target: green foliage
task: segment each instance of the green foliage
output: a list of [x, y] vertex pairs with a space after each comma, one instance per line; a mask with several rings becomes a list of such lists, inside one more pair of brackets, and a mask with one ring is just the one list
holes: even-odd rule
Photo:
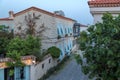
[[4, 25], [0, 25], [0, 31], [2, 31], [7, 32], [9, 27], [8, 27]]
[[[20, 54], [20, 56], [31, 55], [33, 55], [37, 57], [38, 59], [40, 55], [40, 50], [41, 44], [40, 43], [40, 39], [32, 36], [28, 36], [26, 39], [22, 39], [18, 37], [16, 37], [10, 41], [10, 42], [7, 47], [7, 52], [11, 53], [12, 55], [13, 51], [13, 50]], [[11, 56], [8, 56], [12, 58], [12, 56], [15, 56], [13, 55]]]
[[19, 53], [22, 55], [20, 56], [23, 56], [27, 53], [26, 48], [27, 47], [25, 43], [26, 41], [25, 40], [18, 37], [14, 37], [16, 38], [13, 38], [10, 42], [7, 47], [7, 51], [11, 53], [14, 51], [12, 50], [14, 50]]
[[21, 56], [29, 55], [33, 55], [37, 57], [37, 60], [39, 60], [40, 56], [40, 48], [41, 44], [40, 46], [40, 40], [37, 38], [32, 36], [28, 36], [26, 39], [22, 39], [18, 37], [13, 38], [9, 43], [7, 46], [7, 57], [11, 58], [13, 61], [7, 63], [7, 65], [11, 67], [18, 66], [24, 66], [24, 65], [21, 61]]
[[14, 74], [14, 69], [10, 69], [9, 74], [9, 76], [13, 76]]
[[99, 80], [118, 80], [119, 77], [120, 79], [120, 14], [118, 17], [114, 18], [113, 17], [111, 14], [107, 13], [102, 17], [103, 21], [102, 23], [97, 23], [94, 25], [93, 25], [88, 28], [87, 32], [81, 32], [81, 37], [79, 39], [80, 49], [85, 52], [84, 56], [87, 60], [87, 64], [89, 65], [82, 65], [83, 72], [85, 73], [89, 73], [89, 77], [91, 78], [95, 77]]
[[40, 54], [41, 50], [40, 52], [41, 46], [41, 41], [38, 37], [34, 37], [29, 35], [26, 39], [26, 42], [25, 43], [26, 47], [27, 55], [32, 55], [36, 56], [37, 60], [40, 60], [41, 56], [41, 52]]
[[[35, 54], [36, 52], [39, 53], [40, 51], [41, 46], [40, 39], [35, 37], [29, 36], [26, 38], [26, 45], [28, 49], [28, 54]], [[36, 56], [37, 56], [37, 55], [36, 54]]]
[[5, 54], [6, 52], [6, 47], [10, 40], [6, 38], [0, 38], [0, 54]]
[[75, 54], [74, 56], [76, 60], [77, 63], [79, 64], [83, 64], [82, 61], [82, 60], [79, 54]]
[[21, 60], [21, 54], [19, 53], [15, 50], [14, 50], [10, 52], [8, 54], [7, 52], [7, 57], [11, 58], [13, 60], [11, 62], [7, 62], [7, 66], [12, 67], [17, 66], [17, 67], [26, 65], [22, 63]]
[[5, 26], [0, 25], [0, 54], [6, 54], [6, 47], [10, 41], [13, 37], [13, 32], [9, 32], [11, 33], [4, 31], [4, 28]]
[[58, 58], [60, 55], [60, 51], [61, 53], [60, 49], [54, 46], [53, 46], [49, 48], [48, 49], [48, 53], [50, 53], [53, 58]]

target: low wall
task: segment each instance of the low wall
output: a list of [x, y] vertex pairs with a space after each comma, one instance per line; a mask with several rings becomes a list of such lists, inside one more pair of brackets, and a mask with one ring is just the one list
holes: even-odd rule
[[46, 74], [47, 71], [51, 68], [57, 65], [57, 60], [53, 60], [53, 58], [49, 55], [45, 57], [44, 60], [37, 64], [31, 66], [30, 71], [30, 80], [37, 80], [41, 78], [44, 74]]

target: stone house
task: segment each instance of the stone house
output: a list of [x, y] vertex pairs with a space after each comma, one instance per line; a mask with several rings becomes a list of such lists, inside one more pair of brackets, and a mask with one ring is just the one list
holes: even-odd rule
[[[42, 36], [40, 36], [42, 40], [42, 51], [46, 50], [50, 47], [52, 46], [56, 46], [61, 49], [61, 57], [63, 57], [67, 52], [69, 55], [70, 50], [72, 50], [73, 45], [72, 47], [73, 35], [72, 37], [73, 31], [73, 25], [75, 21], [72, 19], [59, 15], [58, 15], [54, 13], [49, 12], [35, 7], [30, 7], [30, 8], [23, 10], [19, 12], [15, 13], [12, 11], [9, 12], [9, 17], [7, 18], [0, 18], [0, 25], [5, 25], [11, 27], [8, 29], [12, 29], [14, 30], [14, 34], [19, 34], [17, 33], [23, 32], [24, 34], [24, 30], [28, 28], [28, 26], [26, 24], [25, 17], [29, 15], [31, 15], [32, 18], [32, 15], [36, 15], [36, 16], [40, 15], [40, 19], [38, 20], [36, 20], [36, 28], [35, 28], [38, 33], [41, 29], [40, 29], [43, 24], [44, 24], [45, 29], [42, 33], [41, 32]], [[19, 30], [19, 27], [21, 27], [21, 30]], [[57, 38], [60, 37], [60, 39]], [[37, 36], [37, 33], [36, 34]]]
[[[40, 16], [40, 19], [37, 19], [35, 23], [35, 36], [39, 36], [39, 32], [41, 31], [40, 38], [41, 38], [42, 46], [42, 52], [48, 49], [49, 47], [54, 46], [58, 47], [61, 51], [61, 53], [59, 59], [61, 60], [66, 56], [64, 55], [69, 55], [75, 48], [75, 46], [73, 46], [73, 39], [74, 41], [73, 34], [73, 25], [75, 22], [76, 21], [70, 18], [64, 17], [66, 16], [61, 16], [61, 15], [49, 12], [35, 7], [30, 7], [30, 8], [23, 10], [19, 12], [15, 13], [13, 11], [9, 11], [9, 17], [7, 18], [0, 18], [0, 25], [2, 25], [9, 26], [9, 30], [13, 30], [14, 31], [14, 35], [23, 34], [25, 34], [26, 30], [28, 27], [25, 19], [31, 18], [35, 17]], [[23, 80], [30, 80], [31, 66], [32, 65], [34, 64], [32, 62], [35, 60], [31, 60], [31, 63], [27, 66], [26, 67], [21, 69], [21, 68], [15, 70], [14, 80], [18, 80], [17, 77], [20, 77], [19, 73], [17, 76], [16, 72], [20, 72], [20, 70], [24, 71], [24, 70], [28, 72], [25, 75], [25, 79]], [[7, 74], [4, 74], [5, 70], [5, 67], [1, 68], [0, 69], [0, 79], [5, 80], [4, 77]], [[0, 64], [1, 66], [1, 62]], [[18, 79], [20, 80], [22, 79]]]

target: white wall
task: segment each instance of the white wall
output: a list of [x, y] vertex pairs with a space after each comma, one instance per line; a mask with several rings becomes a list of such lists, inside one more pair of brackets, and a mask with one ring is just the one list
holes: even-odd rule
[[80, 27], [80, 32], [85, 31], [83, 30], [87, 30], [88, 27]]
[[102, 22], [102, 19], [101, 19], [103, 15], [103, 13], [109, 12], [110, 13], [114, 16], [118, 16], [116, 15], [120, 14], [120, 7], [90, 7], [90, 11], [94, 19], [94, 24], [98, 22]]
[[[30, 80], [37, 80], [41, 78], [44, 74], [46, 74], [47, 71], [51, 68], [57, 65], [57, 60], [52, 60], [54, 59], [50, 56], [48, 57], [41, 62], [35, 65], [32, 65], [30, 68], [30, 73], [31, 71], [30, 76]], [[42, 68], [42, 64], [44, 64], [44, 68]], [[49, 60], [51, 59], [51, 62], [49, 64]]]

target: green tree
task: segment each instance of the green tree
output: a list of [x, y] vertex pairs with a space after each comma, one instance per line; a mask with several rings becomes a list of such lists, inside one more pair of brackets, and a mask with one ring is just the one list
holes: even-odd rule
[[7, 51], [6, 52], [6, 47], [9, 43], [10, 41], [13, 37], [13, 31], [10, 32], [8, 31], [7, 30], [8, 27], [4, 26], [5, 25], [0, 25], [0, 54], [4, 54], [5, 55]]
[[[27, 52], [26, 47], [27, 47], [25, 43], [26, 43], [25, 39], [22, 39], [18, 37], [16, 37], [12, 39], [9, 43], [7, 47], [7, 52], [11, 53], [13, 50], [21, 54], [21, 56], [23, 56], [27, 54]], [[13, 54], [13, 56], [14, 56], [14, 55]]]
[[25, 65], [26, 64], [22, 63], [21, 58], [21, 54], [15, 50], [12, 51], [7, 53], [7, 57], [11, 58], [13, 60], [9, 62], [7, 62], [7, 66], [12, 67], [20, 67]]
[[32, 55], [36, 56], [37, 60], [40, 60], [41, 56], [41, 42], [40, 38], [31, 36], [30, 34], [26, 39], [25, 45], [26, 45], [27, 56], [28, 55]]
[[83, 52], [83, 57], [87, 59], [86, 61], [87, 65], [83, 65], [82, 63], [82, 69], [84, 73], [89, 74], [89, 77], [92, 78], [96, 77], [96, 80], [119, 80], [120, 76], [120, 14], [118, 17], [114, 17], [110, 14], [109, 13], [105, 13], [102, 18], [103, 22], [101, 23], [96, 23], [96, 24], [89, 27], [85, 33], [85, 31], [81, 32], [81, 37], [79, 39], [80, 48]]
[[[6, 55], [8, 55], [13, 53], [13, 51], [17, 51], [15, 52], [21, 55], [19, 56], [32, 55], [36, 56], [39, 61], [39, 57], [41, 56], [40, 52], [41, 46], [41, 42], [39, 38], [31, 36], [32, 35], [30, 35], [25, 38], [27, 39], [23, 39], [19, 37], [16, 37], [11, 40], [7, 46], [7, 53], [10, 53]], [[14, 57], [14, 53], [12, 56], [8, 56], [12, 58]]]

